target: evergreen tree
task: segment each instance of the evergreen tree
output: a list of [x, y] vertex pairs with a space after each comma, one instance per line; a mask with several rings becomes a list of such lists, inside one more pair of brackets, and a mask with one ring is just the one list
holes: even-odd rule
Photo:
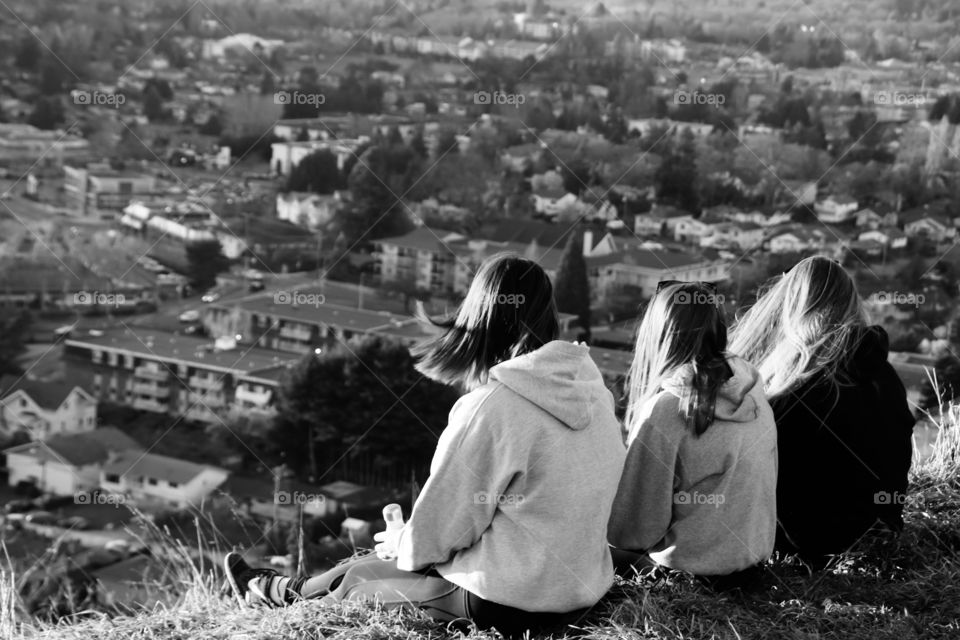
[[691, 212], [699, 211], [698, 173], [696, 163], [695, 141], [689, 129], [685, 128], [681, 134], [679, 140], [671, 143], [665, 153], [662, 162], [655, 175], [658, 198], [674, 204]]

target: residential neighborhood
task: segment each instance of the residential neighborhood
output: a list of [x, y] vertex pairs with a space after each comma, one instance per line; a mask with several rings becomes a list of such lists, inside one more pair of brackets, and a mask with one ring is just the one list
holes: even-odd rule
[[[0, 532], [71, 540], [89, 550], [127, 545], [156, 526], [201, 556], [205, 539], [277, 566], [327, 568], [373, 540], [386, 502], [410, 503], [422, 488], [458, 390], [426, 380], [415, 368], [411, 349], [437, 333], [440, 319], [458, 308], [483, 261], [506, 252], [537, 262], [554, 284], [562, 339], [586, 343], [623, 416], [624, 387], [641, 314], [664, 280], [707, 282], [716, 287], [730, 326], [770, 283], [808, 255], [828, 256], [851, 272], [872, 322], [887, 330], [891, 355], [923, 430], [933, 439], [937, 395], [924, 371], [934, 372], [960, 393], [960, 188], [960, 52], [955, 31], [957, 12], [947, 3], [898, 2], [877, 12], [861, 0], [839, 11], [820, 1], [784, 11], [729, 3], [411, 2], [410, 6], [327, 2], [16, 2], [0, 22], [0, 369]], [[100, 571], [114, 607], [125, 602], [121, 578], [147, 561], [128, 549]]]

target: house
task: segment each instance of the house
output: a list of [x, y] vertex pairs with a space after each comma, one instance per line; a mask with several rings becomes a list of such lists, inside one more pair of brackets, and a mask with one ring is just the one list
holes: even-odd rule
[[729, 263], [722, 260], [714, 260], [694, 254], [649, 249], [642, 246], [632, 246], [617, 252], [586, 258], [592, 299], [602, 303], [611, 292], [627, 287], [635, 289], [641, 297], [652, 297], [658, 283], [664, 279], [717, 282], [729, 279]]
[[12, 375], [5, 375], [0, 380], [0, 434], [9, 435], [19, 432], [26, 432], [32, 440], [40, 440], [58, 433], [89, 431], [96, 428], [97, 400], [81, 387], [60, 382], [33, 380]]
[[710, 224], [707, 233], [700, 237], [700, 246], [705, 248], [710, 247], [721, 249], [726, 248], [733, 248], [741, 250], [748, 250], [760, 246], [763, 241], [765, 231], [763, 227], [752, 222], [740, 223], [727, 221]]
[[276, 205], [277, 215], [279, 219], [311, 229], [316, 229], [324, 226], [330, 222], [337, 212], [341, 210], [349, 196], [347, 192], [338, 191], [331, 194], [320, 194], [305, 192], [294, 192], [278, 193], [276, 197]]
[[819, 229], [811, 229], [799, 227], [778, 232], [769, 238], [769, 249], [771, 253], [798, 253], [822, 249], [826, 243], [825, 233]]
[[858, 208], [858, 203], [854, 198], [844, 195], [830, 195], [813, 206], [819, 219], [826, 223], [840, 223], [845, 222], [853, 218]]
[[71, 495], [96, 488], [100, 485], [100, 473], [102, 466], [111, 456], [124, 452], [140, 452], [142, 446], [117, 428], [106, 427], [80, 433], [60, 433], [49, 438], [19, 445], [6, 450], [9, 486], [15, 486], [24, 483], [33, 485], [40, 491], [57, 495]]
[[84, 167], [64, 166], [64, 191], [69, 207], [81, 215], [120, 211], [136, 197], [155, 195], [162, 192], [157, 176], [145, 173], [113, 169], [107, 164], [100, 163], [88, 165]]
[[947, 219], [939, 216], [929, 215], [925, 215], [904, 225], [904, 231], [907, 237], [914, 238], [921, 238], [937, 242], [944, 242], [956, 236], [956, 229], [952, 223]]
[[858, 236], [858, 240], [863, 241], [873, 241], [878, 243], [882, 246], [891, 249], [904, 249], [907, 245], [908, 237], [906, 233], [896, 228], [891, 228], [871, 229], [862, 233]]
[[891, 210], [883, 214], [879, 213], [874, 209], [867, 207], [857, 212], [855, 216], [855, 223], [857, 227], [873, 229], [877, 229], [883, 227], [895, 227], [898, 223], [898, 216], [896, 211]]
[[270, 167], [274, 174], [280, 176], [288, 176], [299, 164], [305, 157], [320, 151], [328, 151], [336, 157], [338, 170], [342, 171], [345, 164], [369, 138], [365, 136], [353, 139], [344, 138], [333, 140], [320, 139], [301, 141], [287, 141], [275, 142], [271, 144], [271, 154]]
[[648, 235], [674, 235], [674, 228], [678, 222], [685, 222], [693, 219], [691, 213], [672, 206], [654, 205], [650, 212], [635, 216], [634, 233], [639, 236]]
[[229, 475], [227, 470], [215, 466], [199, 464], [158, 454], [129, 451], [112, 456], [103, 464], [100, 474], [100, 487], [106, 491], [124, 495], [131, 500], [148, 505], [164, 505], [181, 508], [199, 504], [224, 483]]
[[688, 216], [677, 217], [667, 221], [667, 227], [672, 233], [674, 239], [680, 241], [695, 244], [699, 244], [702, 238], [710, 232], [711, 226], [690, 215]]

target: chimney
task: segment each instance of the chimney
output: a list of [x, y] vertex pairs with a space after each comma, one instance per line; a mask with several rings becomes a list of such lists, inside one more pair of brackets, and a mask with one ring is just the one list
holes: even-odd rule
[[586, 258], [591, 253], [593, 246], [593, 230], [585, 230], [583, 236], [583, 254]]

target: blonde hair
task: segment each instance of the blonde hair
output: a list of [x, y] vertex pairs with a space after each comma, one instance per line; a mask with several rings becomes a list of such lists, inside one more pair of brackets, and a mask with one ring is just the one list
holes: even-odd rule
[[698, 283], [684, 282], [666, 286], [652, 298], [638, 329], [634, 356], [626, 384], [628, 399], [625, 421], [628, 432], [634, 431], [642, 406], [659, 392], [663, 382], [689, 364], [692, 373], [689, 384], [685, 384], [680, 406], [681, 416], [699, 437], [713, 422], [717, 395], [721, 385], [733, 375], [725, 356], [727, 340], [727, 329], [722, 307], [717, 303], [714, 291]]
[[731, 351], [757, 366], [768, 397], [774, 399], [798, 388], [811, 379], [821, 376], [835, 387], [848, 381], [849, 365], [867, 322], [866, 312], [853, 280], [837, 262], [823, 256], [813, 256], [800, 261], [787, 273], [771, 284], [752, 307], [736, 323], [731, 332]]

